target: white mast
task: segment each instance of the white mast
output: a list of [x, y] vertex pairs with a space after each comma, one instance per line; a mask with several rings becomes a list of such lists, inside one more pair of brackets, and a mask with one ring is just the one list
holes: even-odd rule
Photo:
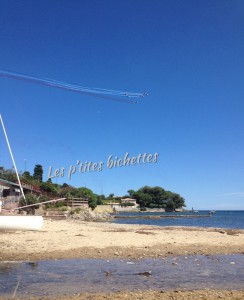
[[8, 147], [11, 157], [14, 167], [18, 181], [22, 195], [25, 201], [26, 204], [26, 200], [23, 190], [19, 177], [17, 169], [13, 155], [11, 149], [7, 135], [4, 125], [1, 114], [0, 113], [0, 118], [2, 126], [6, 140]]

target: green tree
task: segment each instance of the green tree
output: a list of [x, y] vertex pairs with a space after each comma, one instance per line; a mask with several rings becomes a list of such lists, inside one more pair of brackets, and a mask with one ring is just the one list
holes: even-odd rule
[[185, 201], [183, 197], [182, 197], [178, 194], [174, 194], [173, 199], [174, 204], [175, 202], [175, 208], [179, 208], [187, 206], [185, 204]]
[[0, 166], [0, 178], [3, 178], [4, 172], [4, 167], [2, 166]]
[[24, 173], [23, 171], [22, 177], [23, 179], [28, 181], [33, 179], [33, 177], [31, 175], [29, 171], [25, 171]]
[[1, 177], [6, 180], [8, 181], [15, 182], [17, 181], [17, 177], [15, 171], [12, 169], [4, 169], [4, 167], [1, 167]]
[[40, 185], [41, 192], [42, 191], [43, 191], [47, 193], [52, 194], [54, 196], [56, 196], [58, 194], [58, 190], [57, 185], [52, 183], [53, 182], [47, 181], [46, 182], [42, 182]]
[[50, 200], [50, 197], [46, 196], [47, 195], [43, 195], [38, 198], [38, 202], [45, 202]]
[[82, 187], [78, 188], [74, 188], [71, 192], [71, 194], [73, 197], [82, 198], [85, 200], [89, 200], [88, 201], [89, 206], [93, 209], [97, 206], [97, 195], [93, 193], [93, 191], [85, 187]]
[[111, 200], [114, 198], [114, 193], [110, 193], [112, 194], [109, 194], [108, 198], [106, 199]]
[[133, 198], [133, 197], [136, 192], [133, 190], [131, 189], [127, 191], [130, 197]]
[[[185, 200], [178, 194], [174, 193], [170, 191], [166, 191], [162, 188], [157, 186], [155, 187], [144, 186], [134, 193], [132, 197], [136, 199], [138, 204], [142, 207], [159, 208], [166, 208], [173, 207], [173, 209], [178, 208], [185, 206]], [[174, 204], [172, 207], [172, 203]]]
[[140, 190], [139, 190], [134, 194], [134, 198], [138, 201], [136, 202], [142, 207], [149, 207], [149, 205], [152, 201], [152, 197], [148, 194], [144, 193]]
[[33, 178], [38, 181], [41, 182], [43, 181], [43, 169], [42, 165], [38, 164], [36, 164], [34, 170]]
[[29, 205], [33, 204], [38, 203], [38, 198], [33, 194], [29, 193], [25, 195], [25, 197], [26, 201], [24, 201], [23, 197], [20, 202], [21, 207], [22, 206]]
[[102, 205], [104, 201], [105, 199], [106, 201], [106, 199], [105, 195], [98, 195], [97, 198], [97, 205]]
[[166, 211], [175, 211], [176, 207], [176, 206], [173, 200], [172, 200], [168, 202], [166, 206]]
[[71, 186], [66, 183], [65, 183], [60, 187], [59, 196], [61, 197], [70, 198], [75, 197], [75, 188]]

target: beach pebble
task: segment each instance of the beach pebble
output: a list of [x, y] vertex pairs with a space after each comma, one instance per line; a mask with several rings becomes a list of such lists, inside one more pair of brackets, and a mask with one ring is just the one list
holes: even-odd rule
[[152, 275], [152, 273], [149, 269], [148, 271], [137, 273], [136, 275], [150, 276]]

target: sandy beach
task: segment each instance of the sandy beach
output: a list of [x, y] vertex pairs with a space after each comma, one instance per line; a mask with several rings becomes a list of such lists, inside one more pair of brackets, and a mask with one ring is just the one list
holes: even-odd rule
[[128, 257], [137, 259], [148, 257], [154, 258], [162, 256], [174, 255], [197, 254], [225, 254], [244, 253], [244, 230], [238, 230], [207, 228], [179, 227], [165, 227], [116, 224], [105, 222], [83, 222], [75, 220], [52, 220], [46, 219], [41, 231], [28, 231], [0, 232], [1, 253], [0, 260], [36, 260], [51, 259], [74, 258], [109, 258], [113, 257], [122, 258]]
[[[46, 219], [42, 231], [12, 231], [0, 232], [1, 253], [0, 258], [1, 261], [16, 261], [20, 260], [31, 261], [71, 258], [129, 258], [133, 259], [152, 258], [158, 258], [176, 255], [213, 254], [244, 254], [244, 230], [219, 229], [215, 228], [171, 227], [160, 227], [154, 226], [115, 224], [107, 222], [86, 222], [74, 220], [54, 220]], [[201, 290], [199, 291], [162, 291], [120, 292], [108, 294], [83, 294], [58, 297], [58, 299], [166, 299], [216, 299], [220, 298], [229, 299], [244, 299], [244, 291], [231, 291]], [[35, 298], [31, 297], [31, 299], [55, 299], [47, 296], [48, 297]]]

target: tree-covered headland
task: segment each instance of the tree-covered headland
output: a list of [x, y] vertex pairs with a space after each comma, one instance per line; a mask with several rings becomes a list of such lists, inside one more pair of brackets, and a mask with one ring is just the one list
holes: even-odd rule
[[179, 195], [179, 194], [168, 191], [165, 190], [161, 187], [156, 186], [156, 187], [145, 186], [141, 188], [138, 191], [130, 190], [128, 192], [131, 198], [136, 199], [141, 208], [163, 208], [167, 210], [173, 210], [184, 207], [185, 206], [185, 202], [184, 198]]

